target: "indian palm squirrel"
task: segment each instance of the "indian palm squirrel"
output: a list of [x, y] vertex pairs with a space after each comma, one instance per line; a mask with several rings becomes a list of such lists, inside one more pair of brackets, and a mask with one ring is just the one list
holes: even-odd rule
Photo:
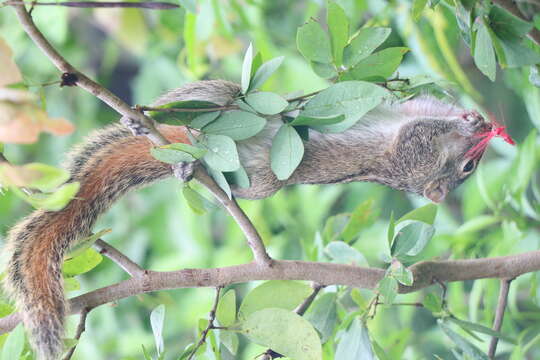
[[[400, 103], [383, 103], [368, 113], [355, 125], [341, 133], [320, 133], [310, 129], [309, 140], [304, 142], [305, 150], [303, 160], [288, 180], [278, 180], [270, 168], [270, 149], [273, 137], [282, 121], [278, 119], [269, 120], [265, 128], [256, 136], [238, 143], [238, 154], [251, 182], [249, 188], [232, 187], [234, 197], [256, 199], [270, 196], [286, 185], [345, 183], [355, 181], [369, 181], [425, 196], [435, 202], [443, 201], [448, 192], [463, 182], [474, 171], [481, 156], [469, 157], [466, 152], [480, 141], [476, 135], [492, 126], [476, 112], [463, 109], [428, 96], [422, 96]], [[55, 211], [36, 210], [9, 231], [6, 249], [10, 255], [4, 286], [16, 304], [40, 360], [56, 360], [61, 352], [67, 306], [63, 288], [62, 263], [67, 251], [79, 240], [88, 236], [98, 216], [127, 191], [172, 176], [171, 166], [155, 159], [149, 152], [153, 145], [145, 136], [133, 136], [131, 131], [122, 125], [112, 125], [98, 131], [89, 137], [85, 143], [72, 152], [66, 168], [71, 172], [70, 181], [80, 181], [80, 189], [77, 195], [63, 210]], [[155, 102], [155, 106], [182, 100], [200, 100], [222, 105], [230, 104], [240, 93], [240, 87], [234, 83], [218, 80], [211, 80], [191, 83], [167, 93]], [[190, 143], [184, 126], [157, 125], [159, 131], [171, 142]]]

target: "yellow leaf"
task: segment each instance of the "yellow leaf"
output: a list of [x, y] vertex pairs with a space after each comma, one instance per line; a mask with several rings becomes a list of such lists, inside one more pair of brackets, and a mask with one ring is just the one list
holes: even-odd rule
[[19, 186], [17, 187], [27, 186], [42, 176], [41, 172], [24, 166], [16, 166], [4, 163], [5, 164], [0, 165], [0, 179], [3, 184], [10, 185]]
[[12, 58], [12, 50], [4, 40], [0, 37], [0, 69], [3, 69], [0, 72], [0, 88], [8, 84], [16, 83], [22, 81], [22, 77], [20, 71], [15, 63]]

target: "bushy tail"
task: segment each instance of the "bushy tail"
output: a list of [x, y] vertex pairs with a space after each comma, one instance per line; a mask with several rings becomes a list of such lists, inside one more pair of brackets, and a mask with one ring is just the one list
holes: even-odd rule
[[29, 333], [30, 342], [36, 351], [40, 360], [56, 360], [61, 353], [66, 305], [63, 290], [62, 269], [61, 269], [64, 252], [68, 246], [71, 236], [65, 238], [65, 232], [53, 233], [60, 223], [53, 223], [57, 213], [37, 211], [14, 228], [10, 233], [8, 246], [12, 249], [12, 256], [9, 262], [5, 286], [8, 292], [16, 302], [18, 308], [21, 312], [25, 328]]
[[[64, 328], [64, 317], [68, 311], [63, 291], [62, 266], [64, 255], [76, 241], [88, 235], [96, 219], [119, 197], [132, 188], [141, 186], [172, 175], [170, 166], [155, 159], [148, 152], [152, 145], [147, 138], [133, 136], [128, 129], [115, 124], [100, 131], [91, 136], [84, 145], [74, 151], [67, 167], [72, 176], [71, 181], [80, 181], [80, 189], [77, 195], [63, 210], [56, 212], [38, 210], [14, 227], [10, 232], [6, 249], [11, 254], [4, 286], [16, 303], [30, 336], [30, 341], [40, 360], [56, 360], [61, 353]], [[238, 85], [222, 81], [206, 81], [189, 84], [166, 94], [156, 102], [157, 105], [180, 100], [207, 100], [222, 106], [230, 102], [239, 91]], [[170, 142], [189, 142], [183, 127], [163, 125], [158, 128]]]
[[[15, 301], [29, 335], [31, 344], [36, 351], [40, 360], [57, 360], [62, 351], [62, 338], [64, 331], [64, 318], [68, 311], [63, 291], [62, 265], [64, 256], [71, 246], [89, 234], [98, 216], [102, 213], [120, 196], [131, 189], [171, 175], [171, 167], [154, 159], [149, 153], [150, 143], [146, 138], [132, 136], [128, 130], [118, 126], [113, 126], [97, 133], [73, 155], [69, 166], [72, 176], [71, 181], [80, 181], [80, 189], [76, 197], [62, 210], [57, 212], [38, 210], [14, 227], [8, 236], [7, 250], [11, 255], [4, 284], [9, 295]], [[163, 131], [171, 140], [182, 141], [185, 135], [180, 127], [163, 127]]]

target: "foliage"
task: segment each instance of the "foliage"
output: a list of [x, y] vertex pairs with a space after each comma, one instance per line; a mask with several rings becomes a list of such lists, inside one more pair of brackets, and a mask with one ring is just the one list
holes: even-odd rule
[[[147, 104], [161, 92], [199, 78], [234, 78], [243, 87], [233, 107], [225, 111], [208, 102], [169, 103], [148, 113], [157, 121], [188, 125], [202, 134], [193, 145], [175, 144], [152, 149], [154, 157], [169, 163], [202, 159], [218, 183], [229, 193], [227, 178], [247, 186], [235, 143], [256, 135], [273, 115], [282, 114], [284, 121], [272, 142], [272, 169], [280, 179], [287, 179], [302, 159], [306, 128], [321, 132], [342, 132], [383, 101], [398, 100], [424, 91], [439, 95], [449, 92], [464, 105], [503, 116], [518, 145], [515, 149], [497, 140], [474, 176], [458, 189], [444, 205], [425, 205], [424, 200], [368, 183], [285, 189], [270, 199], [241, 203], [262, 235], [272, 255], [281, 259], [300, 259], [385, 268], [386, 275], [374, 292], [335, 286], [324, 288], [303, 317], [292, 312], [311, 292], [309, 285], [300, 282], [276, 281], [230, 286], [218, 302], [216, 319], [221, 328], [210, 331], [205, 343], [197, 350], [196, 359], [251, 359], [270, 348], [294, 359], [487, 358], [487, 338], [499, 336], [501, 357], [512, 359], [540, 357], [537, 319], [540, 315], [538, 272], [514, 280], [502, 331], [490, 330], [497, 301], [497, 281], [491, 280], [449, 284], [447, 293], [435, 286], [416, 293], [397, 294], [398, 286], [415, 282], [408, 266], [425, 259], [490, 257], [538, 249], [540, 213], [540, 128], [539, 47], [525, 36], [540, 21], [525, 22], [500, 7], [481, 1], [329, 1], [271, 1], [180, 1], [185, 9], [157, 12], [128, 9], [74, 12], [36, 7], [32, 15], [45, 34], [72, 62], [132, 103]], [[70, 88], [42, 86], [59, 76], [23, 34], [9, 7], [0, 8], [0, 66], [0, 108], [0, 141], [7, 144], [0, 150], [14, 163], [40, 162], [17, 166], [1, 165], [0, 223], [5, 230], [30, 209], [21, 199], [33, 206], [55, 211], [65, 206], [76, 193], [79, 185], [62, 185], [68, 174], [47, 164], [57, 164], [70, 146], [91, 130], [117, 120], [115, 114], [92, 97]], [[184, 184], [181, 191], [186, 201], [170, 199], [176, 183], [166, 182], [122, 199], [96, 226], [113, 230], [105, 238], [146, 268], [158, 270], [233, 265], [249, 261], [251, 255], [237, 226], [210, 202], [197, 184]], [[187, 289], [138, 296], [121, 302], [116, 308], [104, 306], [92, 311], [74, 359], [136, 358], [187, 359], [208, 323], [206, 317], [213, 299], [209, 289]], [[98, 238], [92, 237], [64, 263], [65, 284], [70, 296], [123, 279], [123, 272], [88, 247]], [[0, 338], [0, 359], [31, 358], [21, 326]], [[14, 310], [0, 294], [0, 317]], [[51, 132], [32, 145], [41, 131]], [[402, 305], [419, 302], [421, 307]], [[307, 95], [291, 93], [302, 89]]]

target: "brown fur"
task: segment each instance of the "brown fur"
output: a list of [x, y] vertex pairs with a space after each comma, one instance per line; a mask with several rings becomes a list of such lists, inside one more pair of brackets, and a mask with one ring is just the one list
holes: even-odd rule
[[[279, 181], [270, 168], [270, 141], [282, 122], [278, 119], [269, 120], [267, 127], [255, 137], [239, 143], [238, 148], [241, 162], [250, 178], [251, 185], [249, 189], [232, 188], [237, 197], [258, 198], [269, 196], [285, 185], [304, 183], [318, 184], [357, 181], [375, 181], [403, 190], [423, 194], [435, 201], [441, 201], [447, 193], [471, 174], [462, 172], [466, 151], [479, 141], [472, 135], [486, 126], [482, 119], [471, 118], [466, 111], [427, 97], [395, 105], [384, 105], [368, 113], [359, 124], [339, 134], [321, 134], [311, 131], [309, 141], [305, 143], [305, 157], [288, 181]], [[9, 233], [7, 250], [11, 254], [5, 286], [22, 313], [25, 326], [30, 333], [31, 342], [41, 360], [56, 360], [62, 348], [63, 323], [67, 305], [63, 295], [62, 269], [63, 258], [70, 247], [89, 234], [95, 221], [116, 199], [129, 190], [172, 175], [170, 166], [154, 159], [149, 152], [152, 143], [144, 137], [132, 135], [128, 129], [118, 124], [101, 130], [89, 138], [85, 144], [74, 151], [67, 166], [72, 176], [70, 181], [79, 181], [81, 185], [77, 198], [70, 202], [63, 210], [56, 212], [38, 210], [16, 225]], [[206, 81], [186, 85], [167, 94], [157, 101], [156, 105], [181, 100], [204, 100], [223, 105], [231, 102], [239, 92], [238, 85], [222, 81]], [[162, 125], [158, 127], [171, 142], [189, 142], [184, 127]]]

